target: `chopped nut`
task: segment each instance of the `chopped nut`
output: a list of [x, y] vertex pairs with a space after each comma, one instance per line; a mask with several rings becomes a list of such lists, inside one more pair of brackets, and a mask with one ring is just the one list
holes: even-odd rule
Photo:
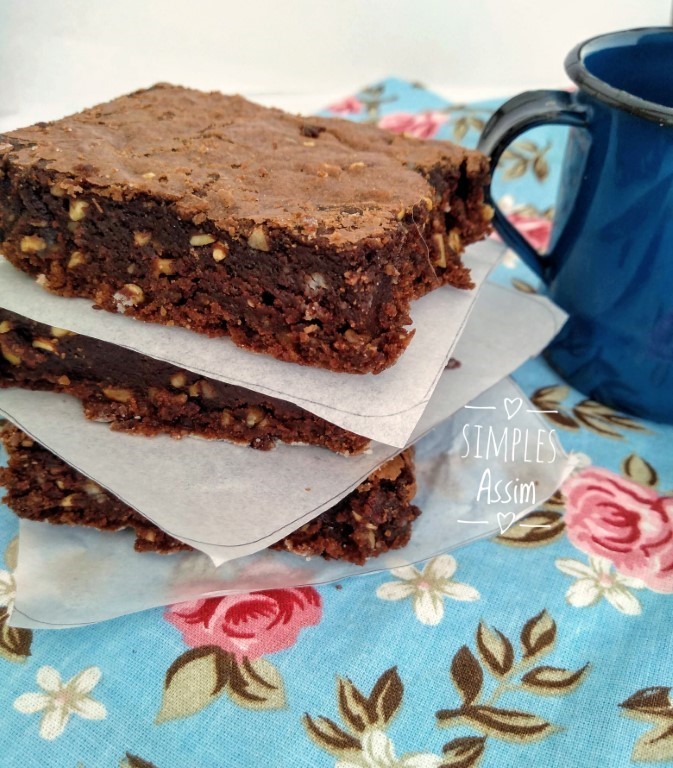
[[256, 227], [251, 233], [247, 241], [250, 248], [266, 252], [270, 251], [270, 249], [266, 234], [261, 227]]
[[204, 398], [209, 399], [214, 399], [217, 394], [216, 390], [213, 384], [206, 380], [200, 380], [200, 386], [201, 392]]
[[397, 220], [399, 221], [403, 220], [406, 214], [405, 208], [401, 208], [398, 212], [396, 216]]
[[211, 235], [207, 234], [199, 234], [191, 236], [190, 241], [190, 245], [196, 247], [210, 244], [215, 242], [215, 238]]
[[65, 196], [65, 191], [61, 186], [57, 185], [52, 185], [50, 188], [50, 194], [55, 197], [61, 197]]
[[352, 163], [348, 167], [348, 171], [353, 171], [358, 170], [365, 167], [365, 163], [361, 161], [360, 161]]
[[134, 264], [130, 264], [126, 269], [127, 274], [128, 274], [132, 275], [136, 273], [136, 265]]
[[4, 334], [12, 330], [12, 326], [10, 322], [6, 320], [0, 323], [0, 334]]
[[86, 259], [83, 254], [79, 251], [74, 251], [71, 255], [67, 265], [67, 269], [72, 269], [82, 264], [86, 264]]
[[200, 396], [200, 391], [199, 382], [195, 382], [189, 386], [188, 391], [190, 397], [194, 397], [195, 398]]
[[36, 279], [36, 283], [40, 286], [46, 288], [48, 285], [48, 280], [47, 276], [43, 273], [41, 273], [37, 275]]
[[160, 274], [171, 275], [176, 274], [175, 259], [167, 259], [159, 258], [155, 260], [154, 264], [156, 271]]
[[117, 307], [118, 311], [122, 311], [123, 308], [127, 307], [136, 306], [142, 303], [145, 298], [144, 293], [141, 287], [135, 284], [125, 284], [122, 289], [114, 294], [113, 298], [117, 303]]
[[494, 216], [494, 208], [487, 204], [482, 205], [482, 219], [487, 222], [492, 220]]
[[150, 232], [144, 232], [138, 231], [133, 233], [134, 243], [139, 246], [143, 246], [149, 243], [152, 236]]
[[147, 172], [143, 174], [142, 173], [142, 177], [146, 179], [151, 179], [155, 177], [157, 175], [153, 172]]
[[257, 407], [253, 407], [248, 410], [246, 417], [246, 425], [251, 428], [259, 424], [263, 420], [265, 415], [262, 409]]
[[170, 383], [173, 388], [179, 389], [185, 386], [187, 381], [187, 378], [184, 372], [174, 373], [170, 378]]
[[133, 397], [133, 393], [131, 390], [123, 388], [107, 387], [102, 389], [103, 394], [109, 399], [117, 402], [124, 403], [129, 402]]
[[65, 487], [65, 483], [61, 480], [57, 480], [56, 482], [56, 486], [60, 489], [58, 490], [63, 490]]
[[375, 550], [376, 541], [374, 532], [370, 530], [367, 533], [367, 538], [368, 544], [371, 550]]
[[431, 198], [426, 196], [422, 198], [422, 201], [424, 201], [426, 205], [428, 211], [432, 211], [433, 207], [433, 202]]
[[78, 222], [85, 218], [89, 203], [82, 200], [71, 200], [69, 207], [69, 218], [74, 222]]
[[71, 383], [71, 381], [67, 375], [62, 375], [57, 379], [57, 383], [62, 386], [69, 386]]
[[98, 484], [91, 480], [87, 480], [83, 485], [83, 489], [86, 494], [90, 496], [96, 496], [100, 495], [104, 493], [102, 488]]
[[59, 327], [51, 326], [50, 331], [51, 335], [56, 338], [59, 338], [70, 335], [77, 335], [73, 332]]
[[359, 346], [364, 343], [363, 339], [352, 329], [349, 328], [345, 331], [344, 336], [346, 340], [351, 344], [355, 346]]
[[20, 444], [22, 447], [29, 448], [33, 446], [34, 442], [31, 438], [27, 437], [26, 438], [22, 440]]
[[338, 177], [342, 171], [341, 167], [333, 164], [327, 163], [322, 163], [322, 166], [328, 176], [334, 177]]
[[217, 262], [224, 260], [228, 256], [229, 250], [228, 245], [218, 242], [213, 250], [213, 259]]
[[60, 503], [60, 507], [69, 508], [73, 506], [74, 500], [76, 498], [76, 494], [70, 494], [63, 498]]
[[67, 228], [69, 232], [73, 233], [76, 232], [79, 227], [79, 222], [71, 221], [70, 220], [67, 224]]
[[462, 240], [458, 229], [452, 229], [448, 235], [448, 244], [452, 251], [457, 254], [461, 252], [462, 248]]
[[435, 257], [434, 264], [439, 267], [444, 268], [447, 266], [444, 239], [443, 235], [437, 233], [433, 235], [433, 239], [436, 245], [437, 252]]
[[2, 345], [0, 348], [3, 356], [11, 365], [17, 366], [21, 364], [21, 358]]
[[57, 353], [57, 348], [55, 343], [47, 339], [41, 338], [37, 338], [32, 341], [32, 347], [44, 350], [53, 353]]
[[316, 324], [311, 324], [303, 328], [304, 333], [309, 334], [309, 335], [313, 333], [319, 329], [319, 326]]
[[303, 146], [310, 147], [311, 147], [315, 146], [315, 142], [313, 141], [308, 140], [302, 142]]
[[305, 275], [304, 280], [307, 288], [310, 292], [314, 292], [320, 289], [324, 289], [328, 287], [325, 277], [321, 273], [315, 272], [308, 275]]
[[46, 243], [44, 239], [35, 235], [29, 235], [22, 238], [20, 242], [20, 250], [24, 253], [36, 253], [46, 249]]
[[225, 409], [222, 412], [220, 419], [222, 426], [226, 427], [231, 425], [234, 420], [231, 412]]

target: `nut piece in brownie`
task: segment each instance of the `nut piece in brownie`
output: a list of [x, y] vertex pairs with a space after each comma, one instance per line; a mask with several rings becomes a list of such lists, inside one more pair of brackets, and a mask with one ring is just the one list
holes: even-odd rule
[[410, 301], [443, 284], [471, 288], [470, 275], [459, 257], [465, 245], [486, 236], [493, 210], [483, 202], [489, 164], [483, 155], [445, 142], [425, 142], [334, 118], [302, 118], [256, 105], [238, 96], [207, 93], [163, 84], [125, 96], [56, 122], [39, 124], [0, 135], [0, 237], [5, 257], [54, 293], [91, 298], [97, 306], [153, 322], [183, 326], [211, 336], [229, 335], [237, 345], [284, 360], [346, 372], [380, 372], [395, 362], [410, 340]]
[[148, 435], [164, 432], [177, 437], [190, 434], [242, 443], [264, 450], [272, 448], [276, 441], [317, 445], [342, 454], [358, 454], [368, 447], [371, 440], [343, 429], [291, 403], [236, 386], [209, 379], [121, 347], [61, 329], [41, 324], [0, 308], [0, 388], [14, 387], [61, 392], [75, 396], [82, 401], [86, 418], [109, 423], [113, 429]]
[[[0, 469], [0, 483], [8, 489], [4, 500], [19, 517], [58, 524], [83, 525], [109, 531], [132, 528], [136, 537], [135, 550], [168, 553], [192, 548], [162, 531], [107, 491], [74, 469], [13, 426], [6, 425], [1, 436], [9, 456], [8, 467]], [[408, 449], [379, 468], [364, 482], [332, 508], [271, 547], [304, 556], [321, 555], [326, 558], [346, 560], [361, 565], [366, 559], [406, 545], [410, 539], [412, 523], [421, 513], [411, 502], [416, 490], [413, 463], [413, 449]]]

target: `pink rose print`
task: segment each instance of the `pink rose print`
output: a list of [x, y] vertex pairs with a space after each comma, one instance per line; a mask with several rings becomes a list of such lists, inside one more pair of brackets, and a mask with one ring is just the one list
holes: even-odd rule
[[350, 96], [332, 104], [328, 108], [329, 111], [337, 114], [348, 115], [359, 114], [363, 109], [363, 104], [354, 96]]
[[414, 114], [398, 112], [387, 115], [381, 118], [378, 123], [379, 127], [394, 133], [403, 134], [421, 139], [427, 139], [433, 137], [441, 125], [447, 121], [447, 116], [438, 112], [427, 112], [419, 114]]
[[604, 469], [589, 468], [568, 479], [563, 488], [567, 501], [566, 521], [568, 537], [573, 544], [587, 554], [608, 558], [619, 573], [640, 579], [652, 590], [664, 593], [673, 593], [673, 496], [660, 496], [654, 491]]
[[301, 628], [318, 624], [322, 614], [321, 600], [317, 591], [311, 587], [259, 591], [252, 593], [197, 600], [172, 606], [166, 611], [165, 618], [180, 630], [186, 644], [193, 647], [216, 646], [232, 653], [239, 661], [244, 657], [255, 660], [265, 654], [272, 653], [288, 648], [295, 643]]
[[[510, 222], [526, 239], [539, 252], [544, 253], [547, 249], [550, 239], [552, 227], [552, 221], [545, 218], [528, 216], [517, 213], [511, 213], [506, 216]], [[496, 234], [496, 239], [500, 239]]]

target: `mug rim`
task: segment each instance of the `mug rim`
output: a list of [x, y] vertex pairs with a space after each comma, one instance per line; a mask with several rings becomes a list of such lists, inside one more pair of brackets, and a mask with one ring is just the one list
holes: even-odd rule
[[673, 39], [673, 27], [658, 26], [627, 29], [593, 36], [577, 44], [567, 55], [564, 63], [566, 72], [572, 81], [582, 90], [597, 99], [611, 106], [663, 125], [673, 125], [673, 109], [639, 97], [609, 84], [589, 71], [583, 60], [584, 48], [595, 41], [622, 37], [639, 33], [662, 34], [669, 34]]

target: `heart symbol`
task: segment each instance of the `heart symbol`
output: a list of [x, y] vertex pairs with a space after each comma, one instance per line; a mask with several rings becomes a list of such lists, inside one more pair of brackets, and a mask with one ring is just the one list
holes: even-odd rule
[[504, 404], [506, 412], [507, 412], [508, 420], [511, 420], [518, 412], [522, 406], [522, 398], [518, 397], [518, 398], [504, 398]]
[[515, 514], [512, 512], [508, 513], [504, 513], [498, 512], [497, 517], [498, 522], [500, 529], [502, 535], [514, 524], [515, 520]]

